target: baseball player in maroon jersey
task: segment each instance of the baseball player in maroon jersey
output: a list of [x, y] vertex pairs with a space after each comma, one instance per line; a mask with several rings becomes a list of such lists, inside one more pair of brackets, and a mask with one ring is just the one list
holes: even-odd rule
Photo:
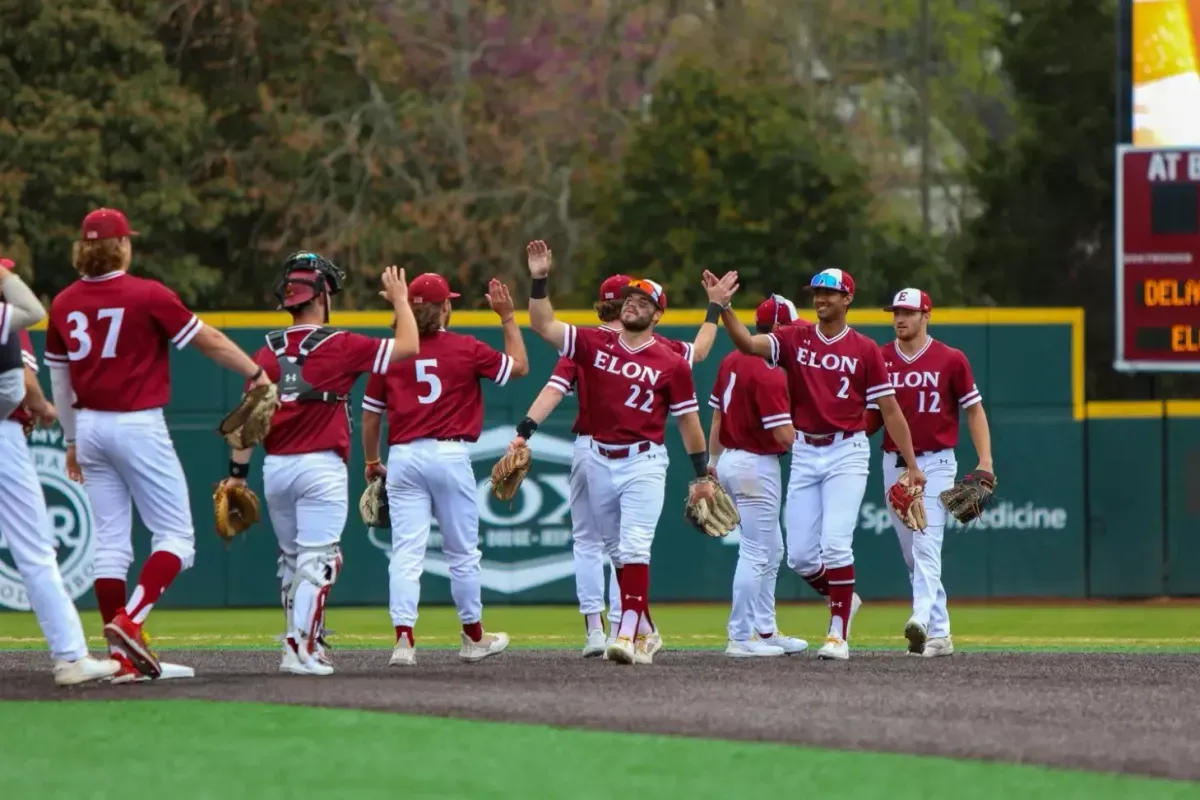
[[[529, 304], [531, 328], [579, 367], [578, 390], [587, 408], [593, 431], [585, 470], [592, 523], [604, 538], [606, 551], [613, 553], [621, 591], [622, 615], [616, 640], [605, 649], [606, 659], [623, 664], [651, 664], [662, 643], [649, 614], [649, 566], [652, 540], [663, 507], [668, 458], [664, 443], [667, 415], [678, 417], [681, 434], [698, 478], [707, 476], [706, 445], [689, 364], [676, 351], [654, 339], [654, 329], [668, 305], [664, 289], [652, 280], [633, 280], [625, 287], [620, 334], [568, 325], [556, 319], [547, 295], [547, 280], [552, 253], [544, 242], [536, 241], [528, 245], [529, 267], [533, 281]], [[693, 483], [693, 497], [712, 496], [711, 483]], [[533, 430], [519, 430], [518, 442]]]
[[[875, 341], [847, 326], [846, 315], [853, 300], [854, 284], [851, 274], [839, 269], [825, 269], [811, 280], [818, 325], [789, 325], [769, 334], [751, 335], [730, 308], [723, 311], [723, 321], [738, 350], [763, 357], [781, 365], [788, 375], [793, 423], [797, 431], [788, 486], [786, 520], [788, 564], [818, 592], [828, 597], [832, 621], [818, 658], [848, 660], [851, 621], [862, 602], [854, 591], [853, 534], [868, 479], [870, 446], [865, 433], [867, 403], [877, 403], [889, 433], [909, 462], [915, 464], [910, 433]], [[923, 486], [926, 476], [915, 466], [910, 473], [915, 483]], [[706, 273], [705, 282], [717, 280]]]
[[[741, 516], [739, 554], [734, 576], [726, 655], [737, 658], [767, 657], [797, 654], [807, 649], [807, 641], [784, 635], [776, 629], [775, 588], [784, 550], [780, 519], [782, 496], [780, 458], [791, 450], [795, 438], [786, 373], [762, 358], [734, 350], [722, 360], [709, 402], [714, 411], [709, 438], [710, 467], [737, 505]], [[799, 319], [794, 305], [785, 298], [773, 294], [756, 308], [756, 332], [766, 335]]]
[[52, 423], [56, 412], [40, 393], [35, 374], [37, 366], [27, 328], [44, 318], [47, 313], [31, 290], [12, 272], [13, 261], [0, 259], [0, 386], [0, 488], [0, 533], [22, 580], [31, 607], [47, 641], [53, 663], [54, 680], [60, 685], [72, 685], [112, 677], [121, 666], [115, 661], [90, 657], [80, 616], [65, 587], [56, 556], [55, 544], [43, 491], [27, 442], [25, 425], [32, 425], [35, 418], [45, 424]]
[[[265, 345], [253, 357], [279, 389], [280, 404], [265, 442], [263, 470], [266, 506], [280, 547], [281, 600], [287, 619], [280, 672], [302, 675], [330, 675], [335, 669], [322, 637], [327, 598], [343, 567], [340, 540], [348, 515], [350, 434], [349, 394], [361, 374], [385, 375], [392, 364], [418, 353], [417, 327], [408, 301], [404, 273], [391, 266], [383, 274], [384, 295], [394, 307], [397, 322], [393, 338], [381, 339], [327, 327], [332, 297], [340, 291], [346, 277], [340, 268], [316, 253], [301, 250], [286, 258], [275, 292], [281, 307], [291, 313], [293, 325], [267, 334]], [[244, 484], [252, 453], [250, 449], [232, 452], [227, 483]]]
[[[907, 528], [893, 511], [891, 517], [909, 573], [913, 596], [913, 612], [905, 627], [910, 654], [935, 657], [953, 654], [946, 593], [941, 580], [941, 553], [947, 513], [938, 496], [953, 485], [957, 472], [955, 449], [958, 444], [960, 409], [964, 412], [981, 470], [993, 471], [990, 432], [981, 397], [966, 354], [927, 335], [932, 303], [927, 293], [913, 287], [898, 292], [886, 310], [893, 312], [896, 339], [880, 347], [897, 401], [909, 423], [917, 464], [927, 477], [924, 499], [928, 525], [918, 533]], [[883, 438], [884, 487], [892, 486], [907, 464], [889, 431]], [[868, 405], [868, 436], [882, 427], [882, 417], [874, 405]]]
[[[364, 399], [363, 441], [369, 479], [385, 470], [392, 536], [389, 605], [396, 636], [390, 666], [415, 665], [414, 628], [417, 620], [423, 564], [433, 519], [438, 523], [449, 568], [451, 592], [462, 625], [460, 659], [473, 663], [505, 651], [509, 641], [508, 634], [483, 630], [482, 613], [477, 486], [468, 444], [479, 439], [483, 422], [482, 380], [487, 379], [501, 386], [528, 373], [528, 359], [508, 289], [497, 279], [489, 284], [488, 302], [501, 319], [505, 352], [499, 352], [472, 336], [448, 332], [452, 299], [459, 297], [441, 276], [429, 273], [415, 277], [408, 289], [420, 336], [420, 356], [393, 365], [385, 376], [371, 375]], [[381, 419], [387, 414], [389, 450], [385, 469], [379, 458]]]
[[[190, 668], [166, 670], [149, 648], [142, 627], [152, 607], [179, 573], [193, 564], [195, 539], [186, 480], [162, 412], [170, 397], [169, 347], [179, 350], [191, 344], [219, 364], [263, 386], [269, 383], [264, 370], [221, 332], [204, 324], [163, 283], [130, 275], [133, 232], [123, 212], [103, 207], [88, 214], [82, 223], [81, 240], [74, 245], [73, 263], [81, 278], [55, 296], [49, 315], [45, 359], [51, 371], [52, 394], [67, 443], [67, 473], [84, 484], [95, 519], [94, 589], [112, 651], [123, 664], [121, 675], [135, 671], [150, 678], [190, 675]], [[126, 597], [126, 576], [133, 559], [131, 500], [152, 536], [151, 551], [132, 593]]]
[[[615, 568], [609, 575], [609, 633], [606, 639], [602, 619], [605, 601], [604, 561], [606, 556], [603, 537], [591, 521], [585, 470], [592, 432], [584, 397], [579, 395], [578, 409], [572, 432], [576, 434], [570, 477], [570, 499], [576, 584], [580, 611], [585, 621], [585, 642], [582, 652], [584, 657], [600, 656], [615, 639], [621, 616], [620, 592]], [[576, 394], [578, 367], [574, 361], [560, 357], [550, 378], [518, 427], [518, 436], [522, 430], [531, 433], [544, 422], [567, 394]], [[633, 278], [620, 274], [608, 277], [601, 285], [596, 310], [601, 323], [597, 330], [604, 331], [615, 337], [621, 333], [620, 313], [624, 302], [623, 291]], [[655, 333], [655, 339], [680, 354], [691, 364], [704, 361], [716, 339], [716, 322], [706, 321], [701, 326], [694, 343], [679, 342]]]

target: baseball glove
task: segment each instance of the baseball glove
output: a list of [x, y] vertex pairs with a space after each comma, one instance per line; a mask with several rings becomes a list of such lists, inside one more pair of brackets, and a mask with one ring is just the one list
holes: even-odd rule
[[259, 498], [248, 486], [230, 484], [227, 478], [216, 485], [213, 497], [217, 535], [228, 543], [250, 527], [260, 519]]
[[506, 501], [511, 500], [516, 494], [523, 479], [530, 469], [531, 463], [531, 451], [527, 445], [519, 445], [509, 451], [497, 461], [492, 470], [491, 479], [493, 493], [499, 500]]
[[217, 430], [230, 446], [236, 449], [248, 449], [262, 442], [269, 433], [273, 416], [280, 405], [277, 387], [273, 384], [257, 386], [246, 392], [237, 407], [224, 417]]
[[369, 482], [360, 499], [359, 508], [363, 521], [368, 527], [381, 528], [390, 528], [390, 515], [385, 482], [386, 478], [378, 475]]
[[900, 474], [895, 484], [889, 488], [887, 495], [888, 504], [909, 530], [922, 531], [928, 526], [927, 517], [924, 505], [924, 488], [910, 482], [908, 470], [904, 470]]
[[692, 485], [702, 482], [710, 483], [715, 491], [712, 499], [700, 498], [693, 502], [690, 490], [688, 499], [685, 504], [685, 519], [699, 531], [710, 537], [723, 538], [733, 531], [741, 521], [736, 505], [717, 480], [710, 476], [703, 478], [698, 478], [692, 481]]
[[957, 481], [951, 488], [942, 492], [939, 496], [949, 513], [962, 523], [966, 523], [980, 517], [993, 500], [996, 481], [994, 474], [981, 470], [965, 475], [961, 481]]

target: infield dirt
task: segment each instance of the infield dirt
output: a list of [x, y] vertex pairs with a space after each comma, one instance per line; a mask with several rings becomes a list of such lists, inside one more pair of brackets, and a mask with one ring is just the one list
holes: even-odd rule
[[461, 664], [455, 650], [423, 650], [416, 668], [387, 668], [387, 651], [337, 650], [337, 674], [323, 679], [279, 675], [277, 653], [258, 651], [163, 651], [163, 659], [196, 667], [195, 679], [114, 686], [103, 684], [65, 689], [53, 685], [45, 652], [0, 652], [0, 700], [91, 700], [121, 697], [210, 699], [337, 707], [623, 731], [797, 743], [836, 748], [962, 757], [1200, 780], [1200, 654], [959, 653], [950, 658], [924, 660], [893, 652], [855, 652], [850, 662], [820, 662], [810, 653], [788, 658], [734, 661], [717, 652], [662, 651], [653, 666], [623, 666], [581, 658], [576, 651], [514, 650], [476, 665]]

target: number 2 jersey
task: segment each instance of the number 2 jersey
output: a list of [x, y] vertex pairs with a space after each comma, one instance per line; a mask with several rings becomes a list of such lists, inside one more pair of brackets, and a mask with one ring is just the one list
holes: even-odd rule
[[384, 375], [373, 375], [369, 378], [363, 402], [363, 411], [387, 416], [389, 445], [403, 444], [422, 439], [477, 441], [483, 425], [483, 399], [481, 379], [490, 380], [503, 387], [512, 374], [513, 359], [471, 336], [444, 331], [420, 338], [420, 350], [416, 356], [394, 363]]
[[576, 377], [581, 411], [586, 408], [587, 431], [601, 444], [624, 445], [647, 441], [663, 445], [667, 415], [678, 416], [699, 411], [690, 364], [672, 347], [658, 338], [651, 338], [636, 348], [631, 348], [612, 330], [566, 325], [564, 346], [559, 354], [579, 367]]
[[[960, 410], [983, 401], [965, 353], [931, 338], [917, 355], [910, 358], [901, 352], [894, 341], [880, 347], [881, 355], [898, 403], [908, 423], [915, 453], [932, 452], [955, 448], [958, 442]], [[899, 452], [886, 429], [882, 447], [885, 452]]]
[[166, 406], [170, 398], [169, 348], [184, 349], [201, 329], [204, 323], [183, 304], [177, 294], [159, 282], [118, 272], [111, 272], [98, 277], [83, 277], [55, 296], [49, 311], [44, 360], [50, 367], [67, 365], [76, 400], [73, 407], [99, 411], [130, 412]]

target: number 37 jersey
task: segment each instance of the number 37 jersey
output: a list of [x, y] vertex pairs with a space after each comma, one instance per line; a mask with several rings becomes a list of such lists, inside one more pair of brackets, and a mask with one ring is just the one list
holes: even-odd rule
[[457, 439], [475, 442], [481, 433], [483, 420], [482, 378], [503, 386], [509, 381], [513, 367], [513, 359], [471, 336], [444, 331], [420, 338], [419, 354], [392, 364], [385, 375], [372, 374], [369, 378], [363, 402], [363, 411], [387, 416], [389, 445], [402, 444], [425, 438], [442, 440]]
[[690, 365], [685, 359], [669, 346], [653, 338], [633, 350], [618, 336], [604, 330], [567, 325], [563, 350], [559, 354], [578, 364], [578, 389], [581, 407], [586, 407], [593, 438], [602, 444], [623, 445], [647, 441], [664, 444], [667, 415], [678, 416], [699, 411]]
[[182, 302], [177, 294], [159, 282], [116, 271], [96, 278], [83, 278], [73, 283], [56, 296], [50, 307], [44, 358], [50, 367], [67, 365], [76, 400], [74, 407], [99, 411], [131, 412], [166, 406], [170, 398], [169, 348], [184, 349], [204, 325]]

